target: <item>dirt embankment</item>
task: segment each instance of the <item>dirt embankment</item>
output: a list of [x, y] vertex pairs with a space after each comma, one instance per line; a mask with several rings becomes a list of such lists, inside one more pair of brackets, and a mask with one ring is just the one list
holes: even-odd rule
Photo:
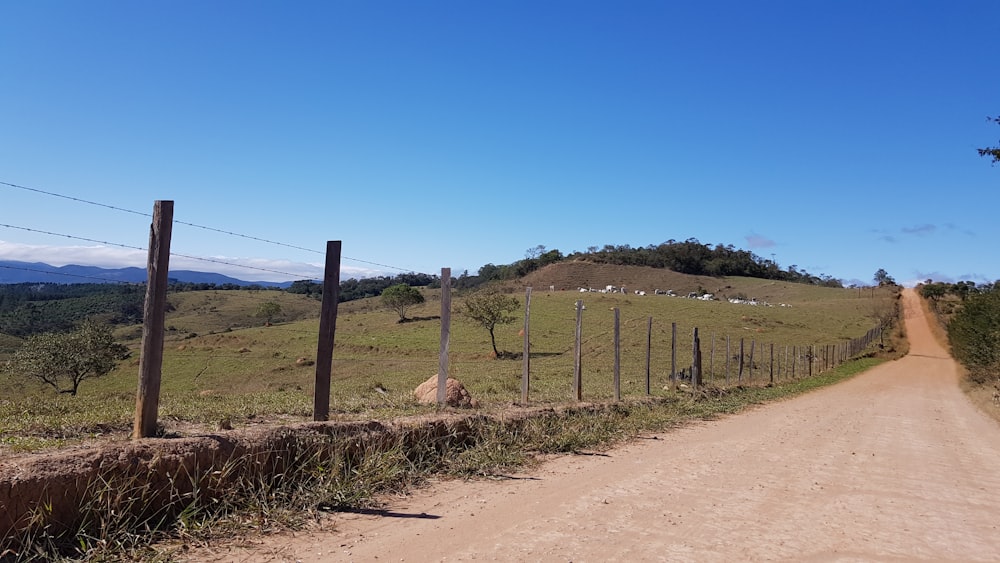
[[570, 561], [995, 561], [1000, 553], [1000, 426], [973, 406], [959, 388], [956, 364], [933, 338], [912, 290], [903, 293], [910, 354], [832, 387], [721, 420], [690, 425], [671, 433], [648, 437], [604, 455], [565, 456], [548, 462], [541, 470], [497, 482], [442, 482], [375, 513], [338, 515], [325, 523], [326, 529], [193, 552], [190, 561], [466, 561], [471, 560]]

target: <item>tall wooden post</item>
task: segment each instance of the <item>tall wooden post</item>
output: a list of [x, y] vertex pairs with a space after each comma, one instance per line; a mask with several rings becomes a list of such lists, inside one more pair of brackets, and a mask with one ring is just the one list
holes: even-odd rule
[[744, 368], [744, 338], [741, 337], [740, 342], [740, 354], [738, 366], [738, 375], [737, 380], [738, 384], [742, 384], [742, 379]]
[[438, 406], [443, 406], [446, 401], [446, 388], [448, 376], [448, 360], [450, 337], [451, 299], [451, 268], [442, 268], [441, 273], [441, 328], [437, 395]]
[[653, 317], [648, 317], [647, 328], [646, 365], [646, 376], [645, 381], [646, 393], [648, 396], [651, 392], [650, 384], [651, 374], [651, 351], [652, 329]]
[[314, 391], [314, 421], [328, 421], [331, 387], [332, 363], [339, 298], [341, 251], [342, 241], [327, 241], [320, 322], [318, 339]]
[[693, 333], [693, 345], [692, 380], [692, 388], [697, 389], [702, 383], [702, 360], [699, 334], [696, 326]]
[[615, 401], [621, 401], [620, 378], [620, 310], [616, 306], [614, 309], [614, 364], [613, 375], [614, 397]]
[[143, 325], [133, 438], [137, 439], [155, 436], [157, 428], [158, 408], [161, 380], [165, 313], [173, 214], [173, 200], [155, 201], [149, 240], [147, 270], [147, 284], [144, 308]]
[[672, 388], [676, 390], [677, 384], [676, 359], [677, 326], [675, 322], [671, 322], [671, 366], [670, 379]]
[[574, 398], [578, 401], [582, 400], [582, 322], [583, 300], [576, 300], [576, 307], [575, 349], [574, 362], [574, 371], [573, 388]]
[[769, 373], [770, 379], [770, 383], [774, 384], [774, 345], [773, 341], [770, 345], [770, 351], [769, 358], [770, 368]]
[[530, 340], [529, 336], [530, 320], [531, 287], [526, 287], [525, 315], [523, 333], [523, 351], [522, 374], [522, 380], [521, 399], [522, 405], [527, 405], [529, 393], [530, 369]]

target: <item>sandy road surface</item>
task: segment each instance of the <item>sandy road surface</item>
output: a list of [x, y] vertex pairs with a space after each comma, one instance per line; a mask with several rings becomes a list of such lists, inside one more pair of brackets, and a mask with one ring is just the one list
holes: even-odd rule
[[958, 388], [955, 365], [930, 334], [913, 292], [903, 294], [911, 354], [835, 386], [718, 421], [700, 423], [620, 448], [605, 455], [560, 457], [522, 478], [496, 482], [443, 482], [407, 498], [380, 514], [338, 514], [327, 531], [263, 539], [254, 545], [197, 552], [197, 557], [212, 561], [657, 561], [1000, 561], [1000, 426], [976, 410]]

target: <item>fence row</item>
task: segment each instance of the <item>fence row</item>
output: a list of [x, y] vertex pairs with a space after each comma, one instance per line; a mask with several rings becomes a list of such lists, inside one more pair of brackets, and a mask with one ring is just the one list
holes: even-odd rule
[[[677, 323], [671, 323], [670, 358], [667, 384], [674, 389], [683, 382], [696, 387], [706, 384], [746, 384], [807, 376], [830, 369], [858, 355], [882, 336], [878, 327], [859, 338], [833, 344], [799, 345], [788, 346], [742, 338], [737, 341], [726, 336], [724, 342], [713, 335], [703, 345], [697, 327], [693, 329], [690, 351], [678, 351]], [[133, 438], [151, 437], [156, 433], [163, 354], [168, 264], [173, 201], [156, 201], [150, 235], [147, 291], [145, 303], [136, 409]], [[329, 419], [333, 357], [340, 284], [340, 241], [328, 241], [327, 248], [313, 390], [313, 419], [319, 421]], [[449, 374], [449, 349], [451, 329], [451, 274], [449, 268], [443, 268], [441, 274], [441, 331], [437, 366], [439, 404], [444, 404], [446, 384]], [[526, 288], [521, 375], [521, 404], [528, 404], [532, 389], [533, 361], [550, 380], [554, 371], [546, 368], [549, 358], [533, 358], [531, 354], [531, 288]], [[605, 385], [589, 374], [585, 377], [585, 368], [601, 375], [601, 367], [585, 366], [581, 336], [583, 302], [577, 301], [571, 389], [571, 398], [583, 401], [585, 385]], [[664, 374], [665, 366], [653, 364], [652, 335], [653, 317], [648, 317], [644, 366], [636, 369], [633, 358], [626, 376], [632, 389], [639, 379], [646, 394], [652, 393], [656, 374]], [[610, 369], [612, 396], [620, 401], [622, 388], [622, 360], [620, 311], [614, 307], [613, 347], [614, 355]], [[344, 361], [338, 360], [338, 368], [344, 367]], [[566, 374], [565, 365], [559, 373]]]

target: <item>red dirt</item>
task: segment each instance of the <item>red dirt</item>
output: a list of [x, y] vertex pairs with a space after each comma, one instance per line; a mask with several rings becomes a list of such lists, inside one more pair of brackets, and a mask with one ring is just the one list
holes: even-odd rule
[[650, 436], [605, 454], [557, 457], [533, 472], [502, 481], [441, 482], [396, 502], [379, 514], [334, 514], [319, 532], [265, 537], [247, 544], [192, 551], [190, 561], [461, 561], [481, 559], [507, 561], [733, 561], [737, 560], [848, 561], [892, 560], [975, 561], [997, 560], [1000, 549], [1000, 426], [974, 407], [959, 388], [956, 364], [932, 337], [914, 292], [907, 289], [903, 298], [911, 354], [834, 386], [717, 421], [692, 424], [664, 435]]

